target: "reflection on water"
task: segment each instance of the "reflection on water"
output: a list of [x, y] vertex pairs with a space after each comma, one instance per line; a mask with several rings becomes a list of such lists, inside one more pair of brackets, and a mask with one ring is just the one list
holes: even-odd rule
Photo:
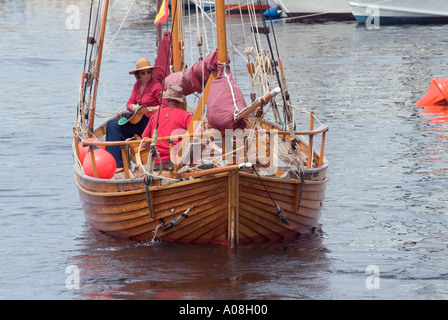
[[[448, 73], [447, 25], [384, 26], [377, 30], [368, 30], [352, 23], [298, 24], [276, 22], [274, 26], [288, 85], [294, 105], [312, 110], [322, 121], [330, 126], [326, 147], [330, 175], [321, 223], [322, 233], [293, 242], [240, 246], [233, 252], [224, 247], [165, 243], [141, 243], [110, 238], [89, 228], [86, 224], [73, 180], [71, 146], [73, 125], [83, 62], [89, 1], [75, 3], [80, 9], [80, 29], [66, 30], [66, 8], [72, 1], [18, 1], [0, 1], [0, 53], [3, 81], [0, 87], [4, 117], [0, 130], [0, 233], [0, 299], [346, 299], [448, 299], [448, 243], [447, 114], [445, 109], [429, 110], [415, 106], [434, 77], [446, 77]], [[130, 19], [104, 57], [101, 75], [103, 80], [98, 102], [101, 117], [117, 110], [128, 98], [134, 80], [127, 74], [143, 55], [153, 60], [154, 27], [147, 18], [147, 1], [137, 0]], [[130, 3], [126, 1], [115, 1], [107, 31], [110, 40], [118, 29]], [[71, 265], [79, 266], [80, 290], [67, 289], [65, 269]], [[368, 289], [366, 267], [378, 266], [380, 274], [380, 290]], [[236, 57], [236, 65], [243, 62]]]
[[[437, 124], [445, 125], [448, 124], [448, 105], [431, 105], [433, 106], [429, 106], [421, 107], [421, 111], [423, 112], [425, 117], [427, 117], [427, 121]], [[432, 130], [446, 131], [446, 127], [441, 126], [438, 128], [433, 128]]]
[[329, 267], [329, 261], [324, 257], [327, 251], [322, 244], [322, 238], [318, 235], [287, 243], [268, 243], [257, 246], [245, 245], [240, 246], [234, 251], [225, 246], [217, 245], [191, 245], [155, 242], [145, 243], [138, 243], [126, 240], [104, 239], [102, 234], [93, 232], [94, 240], [90, 232], [87, 239], [83, 239], [85, 246], [80, 255], [72, 257], [70, 264], [76, 265], [82, 270], [80, 297], [88, 299], [211, 299], [229, 300], [264, 299], [309, 299], [318, 291], [328, 290], [324, 271]]

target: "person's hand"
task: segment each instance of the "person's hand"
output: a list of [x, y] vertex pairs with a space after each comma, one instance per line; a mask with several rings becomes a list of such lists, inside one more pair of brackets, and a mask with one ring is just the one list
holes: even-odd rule
[[148, 107], [144, 105], [143, 105], [138, 109], [137, 114], [144, 114], [148, 112]]
[[129, 106], [129, 110], [132, 112], [133, 112], [137, 109], [138, 105], [136, 104], [132, 104]]

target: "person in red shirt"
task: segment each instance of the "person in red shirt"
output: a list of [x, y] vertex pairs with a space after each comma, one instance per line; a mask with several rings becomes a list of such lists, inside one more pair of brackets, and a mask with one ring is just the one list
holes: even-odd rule
[[[132, 93], [127, 103], [127, 110], [133, 113], [139, 106], [136, 116], [142, 118], [137, 124], [127, 120], [124, 124], [119, 123], [120, 119], [113, 119], [108, 122], [106, 128], [106, 141], [123, 141], [134, 136], [134, 134], [141, 135], [146, 127], [150, 118], [158, 111], [160, 103], [162, 107], [166, 106], [166, 101], [161, 99], [162, 89], [162, 83], [152, 77], [154, 69], [158, 66], [152, 66], [147, 58], [142, 58], [137, 61], [136, 66], [136, 70], [130, 71], [129, 74], [134, 74], [137, 80], [134, 85]], [[115, 159], [117, 167], [117, 172], [123, 171], [123, 163], [120, 146], [106, 146], [106, 151], [110, 152]]]
[[[154, 129], [158, 127], [158, 137], [174, 136], [184, 134], [187, 130], [192, 119], [192, 115], [180, 108], [181, 103], [186, 101], [183, 90], [180, 86], [170, 85], [163, 93], [163, 97], [167, 102], [166, 106], [163, 106], [158, 115], [154, 114], [149, 121], [147, 126], [142, 134], [142, 138], [148, 137], [151, 138], [154, 133]], [[171, 161], [170, 156], [169, 141], [157, 141], [156, 146], [162, 162], [165, 168], [170, 167], [173, 161]], [[145, 142], [142, 146], [150, 150], [150, 142]], [[181, 140], [180, 138], [178, 141], [174, 141], [173, 145], [178, 144]], [[155, 163], [158, 164], [159, 160], [156, 156]]]

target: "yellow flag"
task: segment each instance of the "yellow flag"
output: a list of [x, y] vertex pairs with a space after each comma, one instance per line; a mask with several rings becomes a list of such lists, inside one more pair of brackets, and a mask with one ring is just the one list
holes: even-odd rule
[[164, 23], [167, 19], [170, 13], [168, 5], [168, 1], [167, 0], [163, 0], [162, 4], [160, 7], [159, 11], [156, 16], [155, 19], [154, 24]]

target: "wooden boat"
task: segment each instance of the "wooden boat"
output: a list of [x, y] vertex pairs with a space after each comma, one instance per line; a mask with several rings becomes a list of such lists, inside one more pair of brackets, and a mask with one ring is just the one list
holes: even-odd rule
[[[74, 159], [74, 181], [77, 187], [86, 219], [90, 226], [112, 236], [140, 239], [195, 243], [222, 243], [233, 247], [240, 243], [289, 239], [294, 239], [303, 234], [313, 233], [319, 222], [325, 197], [328, 164], [324, 156], [325, 137], [328, 130], [326, 125], [315, 126], [317, 119], [312, 112], [304, 112], [307, 124], [303, 130], [297, 130], [293, 110], [306, 111], [291, 104], [283, 70], [277, 71], [282, 61], [257, 60], [255, 64], [249, 61], [247, 71], [254, 78], [254, 70], [259, 67], [274, 66], [267, 78], [276, 83], [275, 87], [265, 82], [265, 89], [257, 96], [252, 92], [251, 104], [235, 113], [235, 118], [246, 122], [244, 130], [217, 130], [211, 126], [205, 108], [214, 92], [212, 84], [217, 82], [217, 71], [212, 71], [193, 114], [193, 120], [185, 134], [167, 137], [158, 137], [156, 141], [169, 140], [181, 139], [182, 151], [175, 155], [175, 161], [190, 155], [195, 145], [201, 145], [198, 159], [185, 163], [177, 161], [171, 171], [154, 172], [152, 158], [142, 144], [153, 140], [137, 138], [124, 141], [105, 142], [105, 122], [96, 127], [93, 122], [96, 109], [96, 101], [104, 31], [107, 19], [108, 1], [105, 1], [99, 39], [92, 42], [93, 35], [88, 37], [89, 46], [96, 47], [97, 56], [84, 68], [73, 141]], [[110, 179], [99, 179], [100, 164], [96, 163], [95, 148], [107, 145], [121, 145], [125, 172], [117, 173]], [[216, 33], [218, 41], [218, 61], [226, 62], [227, 52], [224, 0], [217, 0], [216, 5]], [[93, 174], [87, 175], [79, 159], [82, 145], [90, 147], [90, 151], [85, 158], [90, 157], [93, 167]], [[276, 99], [283, 104], [284, 118], [282, 123]], [[181, 51], [181, 45], [173, 40], [173, 52]], [[174, 55], [174, 70], [183, 63]], [[172, 21], [181, 18], [172, 10]], [[173, 28], [173, 39], [178, 39], [177, 28]], [[172, 9], [182, 2], [172, 1]], [[259, 30], [267, 31], [266, 25]], [[93, 75], [88, 74], [94, 68]]]

